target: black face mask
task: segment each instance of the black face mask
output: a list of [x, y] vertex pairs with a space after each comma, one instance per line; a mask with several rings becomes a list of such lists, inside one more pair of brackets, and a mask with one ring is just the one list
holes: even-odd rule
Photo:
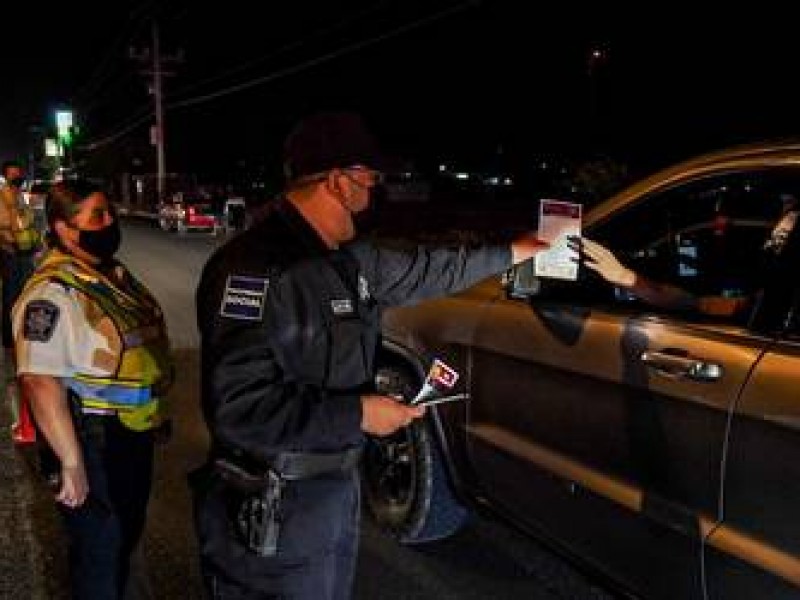
[[121, 241], [121, 233], [118, 222], [116, 218], [111, 224], [98, 230], [79, 230], [79, 235], [77, 244], [83, 250], [92, 256], [104, 262], [111, 260], [119, 248]]
[[9, 184], [14, 187], [19, 188], [21, 188], [25, 182], [25, 178], [23, 177], [16, 177], [18, 178], [13, 178], [9, 180]]
[[369, 202], [367, 208], [357, 213], [353, 213], [352, 216], [357, 233], [362, 234], [368, 234], [374, 231], [379, 225], [380, 207], [383, 203], [386, 195], [385, 187], [381, 184], [376, 184], [371, 187], [369, 191]]

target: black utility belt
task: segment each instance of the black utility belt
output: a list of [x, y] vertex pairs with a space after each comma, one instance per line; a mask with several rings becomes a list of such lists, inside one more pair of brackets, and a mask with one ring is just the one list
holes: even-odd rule
[[286, 480], [297, 480], [314, 478], [322, 475], [347, 472], [357, 466], [361, 456], [361, 448], [357, 447], [345, 451], [332, 453], [286, 452], [281, 453], [271, 462], [270, 467]]
[[244, 465], [236, 457], [218, 456], [212, 460], [213, 470], [235, 488], [244, 491], [256, 492], [268, 485], [271, 479], [276, 477], [283, 481], [293, 481], [311, 479], [328, 475], [344, 474], [356, 467], [361, 455], [361, 448], [357, 447], [341, 452], [284, 452], [277, 455], [263, 467], [255, 468], [251, 465]]

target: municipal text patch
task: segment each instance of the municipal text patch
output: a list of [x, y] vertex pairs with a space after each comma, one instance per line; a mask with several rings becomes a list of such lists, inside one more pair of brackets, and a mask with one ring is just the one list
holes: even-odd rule
[[55, 329], [59, 316], [59, 308], [53, 302], [46, 300], [33, 300], [26, 305], [24, 316], [23, 333], [24, 339], [39, 342], [45, 342], [49, 341]]
[[257, 321], [262, 320], [265, 298], [269, 283], [269, 279], [265, 277], [256, 277], [236, 275], [229, 275], [227, 280], [220, 310], [220, 314], [226, 317], [243, 320], [252, 320]]

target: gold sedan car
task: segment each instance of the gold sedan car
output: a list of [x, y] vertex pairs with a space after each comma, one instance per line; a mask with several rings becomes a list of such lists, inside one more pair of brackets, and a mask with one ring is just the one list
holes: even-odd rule
[[415, 394], [433, 357], [442, 359], [461, 373], [458, 391], [468, 394], [468, 401], [437, 405], [427, 420], [392, 437], [370, 441], [364, 464], [365, 497], [377, 520], [404, 543], [437, 539], [455, 532], [476, 503], [490, 508], [636, 597], [686, 600], [785, 599], [800, 598], [800, 232], [792, 231], [777, 253], [767, 240], [783, 209], [800, 197], [800, 142], [740, 147], [703, 156], [657, 173], [596, 206], [584, 215], [584, 234], [612, 249], [621, 261], [653, 280], [669, 283], [699, 296], [740, 299], [743, 309], [731, 314], [656, 308], [626, 290], [615, 288], [584, 268], [575, 282], [536, 278], [528, 263], [452, 297], [386, 312], [382, 364], [377, 384], [384, 389], [409, 396]]

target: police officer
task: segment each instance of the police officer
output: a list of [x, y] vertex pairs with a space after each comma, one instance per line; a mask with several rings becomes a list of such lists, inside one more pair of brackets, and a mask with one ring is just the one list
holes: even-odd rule
[[243, 598], [344, 599], [350, 596], [357, 548], [359, 505], [356, 465], [364, 433], [387, 436], [422, 416], [423, 410], [371, 391], [382, 308], [458, 291], [521, 260], [531, 257], [543, 244], [530, 235], [511, 246], [476, 249], [390, 251], [356, 239], [356, 223], [370, 206], [370, 195], [377, 189], [382, 161], [375, 142], [357, 114], [323, 112], [300, 122], [287, 139], [285, 147], [286, 190], [268, 216], [218, 250], [206, 264], [196, 295], [198, 323], [202, 342], [202, 396], [204, 412], [212, 437], [209, 476], [195, 475], [195, 511], [203, 571], [211, 597], [219, 599]]
[[13, 341], [11, 321], [11, 309], [26, 281], [34, 269], [34, 255], [40, 248], [40, 235], [35, 226], [33, 211], [24, 201], [22, 189], [25, 179], [25, 172], [20, 162], [10, 160], [3, 162], [0, 180], [0, 279], [2, 279], [2, 292], [0, 312], [4, 353], [3, 360], [3, 392], [7, 393], [13, 414], [12, 437], [16, 443], [29, 443], [35, 441], [35, 432], [30, 426], [27, 406], [18, 391], [14, 380], [16, 372], [13, 356]]
[[162, 397], [171, 381], [172, 367], [162, 312], [153, 296], [113, 257], [120, 244], [120, 227], [102, 190], [85, 180], [70, 180], [53, 185], [47, 199], [47, 214], [52, 246], [27, 283], [12, 311], [19, 382], [30, 400], [35, 420], [48, 446], [41, 456], [69, 537], [73, 597], [81, 599], [121, 599], [128, 573], [129, 556], [142, 533], [152, 476], [154, 431], [164, 423]]

